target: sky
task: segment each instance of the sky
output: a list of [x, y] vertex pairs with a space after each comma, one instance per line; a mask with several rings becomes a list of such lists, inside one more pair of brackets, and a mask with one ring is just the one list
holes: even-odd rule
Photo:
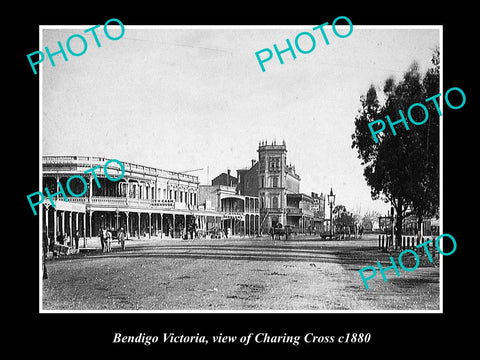
[[[73, 57], [67, 51], [68, 62], [59, 55], [54, 57], [56, 66], [52, 67], [46, 58], [40, 69], [41, 83], [41, 154], [46, 155], [76, 155], [105, 157], [173, 171], [191, 171], [203, 185], [229, 168], [235, 176], [236, 170], [250, 165], [252, 159], [258, 159], [257, 149], [260, 140], [286, 142], [288, 163], [294, 164], [301, 179], [300, 192], [328, 193], [331, 187], [336, 195], [336, 204], [343, 204], [348, 209], [363, 212], [375, 210], [385, 214], [390, 205], [372, 200], [356, 150], [351, 148], [354, 120], [360, 107], [360, 98], [372, 84], [381, 90], [388, 76], [400, 80], [413, 61], [418, 62], [422, 73], [429, 67], [434, 48], [440, 45], [440, 29], [431, 27], [420, 28], [367, 26], [355, 26], [351, 35], [345, 38], [336, 37], [329, 26], [325, 28], [330, 44], [326, 45], [318, 32], [311, 31], [315, 24], [302, 26], [166, 27], [129, 26], [125, 23], [125, 34], [117, 41], [108, 40], [100, 27], [96, 32], [102, 47], [97, 47], [91, 35], [84, 34], [88, 47], [84, 55]], [[296, 60], [285, 52], [283, 65], [275, 58], [264, 64], [266, 71], [262, 72], [254, 53], [277, 44], [280, 49], [285, 48], [287, 37], [293, 44], [296, 34], [306, 30], [316, 37], [316, 48], [309, 54], [296, 53]], [[42, 28], [40, 49], [47, 46], [52, 52], [58, 50], [58, 40], [64, 44], [72, 34], [82, 34], [90, 25], [79, 27], [50, 26]], [[77, 37], [69, 43], [74, 51], [81, 52], [82, 44]], [[121, 32], [110, 25], [109, 32], [115, 37]], [[339, 33], [346, 33], [348, 29], [337, 25]]]

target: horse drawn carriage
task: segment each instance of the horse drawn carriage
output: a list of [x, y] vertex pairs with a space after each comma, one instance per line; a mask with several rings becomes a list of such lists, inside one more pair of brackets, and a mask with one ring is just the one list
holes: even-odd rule
[[283, 236], [285, 240], [288, 240], [289, 236], [291, 238], [295, 233], [294, 229], [294, 225], [287, 225], [283, 226], [279, 222], [276, 226], [271, 228], [270, 233], [272, 235], [272, 239], [277, 240], [281, 240]]

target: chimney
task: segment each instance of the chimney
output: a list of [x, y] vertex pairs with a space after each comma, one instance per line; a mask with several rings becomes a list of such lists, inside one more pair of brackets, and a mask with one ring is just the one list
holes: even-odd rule
[[230, 181], [230, 169], [227, 169], [227, 186], [231, 186]]
[[251, 161], [252, 167], [255, 165], [256, 161], [257, 160], [253, 159]]

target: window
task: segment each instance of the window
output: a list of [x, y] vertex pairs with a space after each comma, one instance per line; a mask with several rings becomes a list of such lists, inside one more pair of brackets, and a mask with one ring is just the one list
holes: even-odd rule
[[272, 187], [276, 188], [277, 186], [278, 188], [278, 177], [273, 177], [271, 178], [272, 182]]
[[271, 158], [269, 162], [269, 167], [274, 170], [279, 169], [280, 169], [280, 158]]
[[276, 196], [275, 195], [272, 199], [272, 208], [277, 209], [278, 209], [278, 197]]

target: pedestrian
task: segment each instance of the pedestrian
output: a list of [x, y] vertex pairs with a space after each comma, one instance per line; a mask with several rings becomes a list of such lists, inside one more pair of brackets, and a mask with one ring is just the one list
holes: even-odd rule
[[269, 231], [273, 241], [274, 239], [275, 241], [275, 232], [273, 226], [272, 228], [271, 226]]
[[122, 227], [119, 232], [118, 238], [121, 245], [122, 250], [125, 250], [125, 235]]
[[75, 244], [75, 249], [78, 249], [79, 247], [79, 238], [80, 236], [78, 231], [76, 231], [74, 236]]
[[190, 230], [191, 232], [191, 240], [196, 239], [196, 223], [193, 221], [191, 224]]
[[107, 230], [106, 239], [106, 252], [111, 252], [112, 233], [110, 230]]
[[48, 249], [48, 245], [49, 241], [48, 236], [45, 230], [44, 229], [43, 235], [43, 239], [42, 246], [43, 244], [42, 251], [43, 272], [43, 279], [48, 279], [48, 276], [46, 264], [45, 262], [47, 254]]
[[100, 230], [100, 240], [102, 249], [102, 253], [105, 252], [105, 248], [106, 234], [106, 229], [102, 228]]
[[68, 233], [64, 233], [64, 245], [68, 246], [69, 248], [71, 244], [70, 243], [70, 235], [69, 237]]
[[284, 235], [284, 231], [283, 226], [281, 223], [278, 223], [277, 226], [277, 239], [280, 240], [281, 240], [281, 236]]

